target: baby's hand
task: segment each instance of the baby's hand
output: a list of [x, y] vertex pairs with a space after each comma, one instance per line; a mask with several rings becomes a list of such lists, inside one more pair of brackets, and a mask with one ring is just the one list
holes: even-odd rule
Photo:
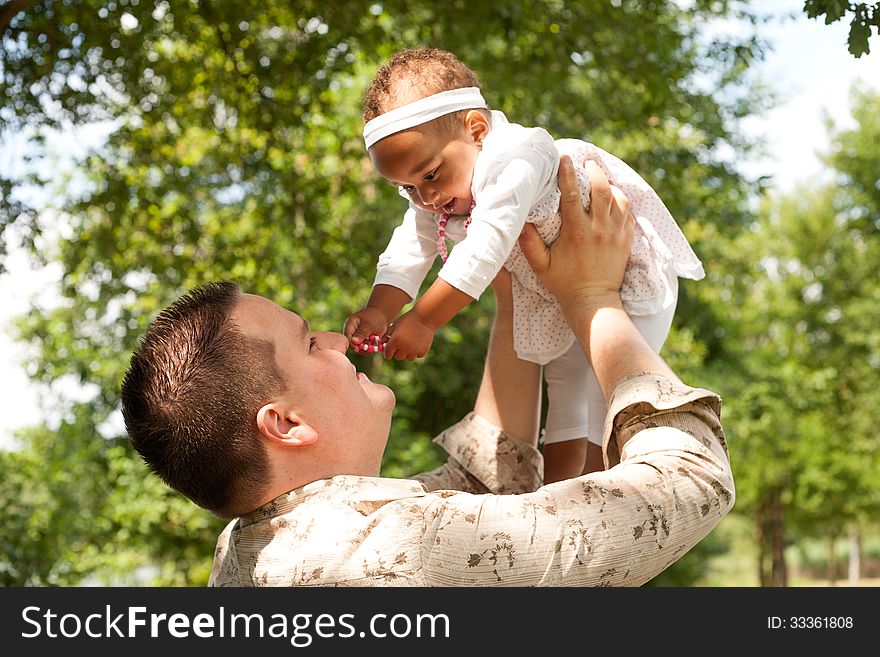
[[388, 328], [388, 320], [382, 311], [373, 307], [367, 307], [347, 317], [343, 332], [353, 350], [361, 352], [361, 344], [371, 335], [383, 336]]
[[400, 317], [391, 325], [388, 340], [385, 346], [385, 355], [386, 359], [394, 358], [398, 360], [412, 360], [426, 356], [431, 346], [435, 332], [435, 330], [424, 323], [420, 316], [411, 310]]

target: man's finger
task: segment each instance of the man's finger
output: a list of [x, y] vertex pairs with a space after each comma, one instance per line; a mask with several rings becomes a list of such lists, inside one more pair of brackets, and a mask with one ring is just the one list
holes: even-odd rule
[[549, 249], [541, 238], [533, 224], [526, 223], [524, 227], [519, 239], [519, 244], [522, 251], [533, 271], [538, 272], [545, 271], [549, 265], [549, 257], [550, 253]]
[[610, 218], [611, 222], [610, 229], [617, 231], [621, 231], [626, 238], [631, 241], [635, 231], [636, 219], [630, 208], [629, 201], [624, 192], [618, 188], [612, 185], [611, 191], [614, 201], [613, 211]]
[[571, 216], [572, 212], [582, 207], [581, 197], [578, 180], [574, 170], [574, 166], [569, 156], [562, 156], [560, 162], [558, 176], [558, 185], [561, 194], [560, 203], [560, 210], [564, 216]]
[[630, 205], [629, 200], [625, 193], [619, 188], [612, 185], [610, 188], [615, 204], [620, 208], [624, 215], [631, 215]]
[[585, 168], [589, 176], [591, 185], [590, 198], [590, 216], [607, 216], [608, 209], [613, 201], [613, 197], [608, 179], [600, 167], [594, 161], [587, 161]]

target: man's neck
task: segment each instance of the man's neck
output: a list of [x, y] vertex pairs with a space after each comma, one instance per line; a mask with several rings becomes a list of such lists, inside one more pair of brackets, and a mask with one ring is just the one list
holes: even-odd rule
[[308, 484], [342, 475], [349, 476], [380, 477], [380, 464], [356, 466], [354, 465], [342, 466], [333, 463], [336, 467], [329, 466], [322, 468], [310, 468], [308, 472], [298, 472], [282, 468], [280, 472], [274, 474], [271, 483], [261, 497], [257, 508], [267, 504], [281, 495], [300, 488]]

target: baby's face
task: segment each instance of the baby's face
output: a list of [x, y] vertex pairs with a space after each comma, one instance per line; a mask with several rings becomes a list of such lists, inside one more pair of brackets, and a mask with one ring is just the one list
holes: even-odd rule
[[458, 137], [452, 138], [429, 128], [417, 127], [394, 134], [379, 141], [369, 149], [371, 159], [380, 175], [406, 191], [413, 203], [423, 209], [433, 213], [446, 213], [452, 215], [467, 215], [470, 211], [472, 198], [471, 185], [475, 162], [480, 149], [478, 142], [465, 130]]

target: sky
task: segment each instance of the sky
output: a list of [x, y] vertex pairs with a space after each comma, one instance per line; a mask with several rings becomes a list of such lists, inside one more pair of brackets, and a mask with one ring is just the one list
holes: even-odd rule
[[[760, 31], [774, 47], [757, 70], [765, 80], [773, 82], [779, 97], [777, 107], [762, 116], [750, 118], [742, 124], [745, 131], [765, 141], [767, 155], [739, 163], [742, 171], [749, 176], [768, 175], [773, 177], [773, 186], [781, 192], [791, 191], [796, 185], [829, 178], [817, 155], [827, 150], [829, 143], [824, 121], [829, 116], [840, 127], [850, 126], [849, 102], [851, 85], [856, 82], [880, 91], [880, 36], [871, 37], [872, 53], [855, 60], [847, 50], [848, 21], [827, 25], [820, 20], [809, 20], [802, 12], [803, 0], [773, 0], [773, 11], [795, 14], [794, 20], [773, 20]], [[46, 417], [52, 424], [57, 420], [53, 400], [59, 394], [69, 398], [87, 398], [90, 391], [70, 382], [59, 382], [51, 392], [30, 383], [21, 362], [29, 355], [26, 348], [12, 340], [7, 327], [11, 320], [27, 310], [34, 297], [50, 304], [59, 279], [57, 267], [35, 272], [22, 252], [13, 251], [6, 262], [8, 273], [0, 276], [0, 448], [14, 445], [13, 432], [17, 429], [39, 423]], [[63, 135], [55, 146], [57, 153], [77, 153], [101, 140], [102, 130]], [[17, 149], [8, 144], [0, 154], [0, 170], [9, 171], [15, 167], [14, 153]], [[109, 425], [114, 429], [122, 429], [118, 415]]]

